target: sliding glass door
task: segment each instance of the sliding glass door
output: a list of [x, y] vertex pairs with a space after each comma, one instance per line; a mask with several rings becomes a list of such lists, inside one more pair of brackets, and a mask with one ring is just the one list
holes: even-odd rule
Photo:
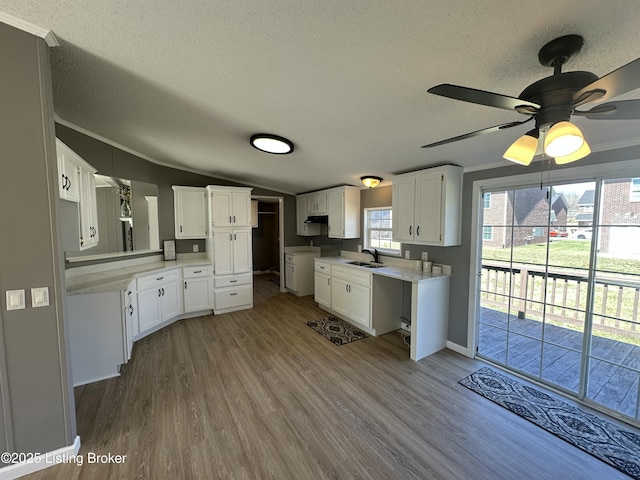
[[[633, 179], [624, 179], [540, 187], [514, 188], [483, 192], [483, 219], [479, 233], [482, 243], [482, 263], [479, 290], [477, 355], [551, 385], [579, 398], [592, 400], [610, 409], [637, 419], [640, 357], [639, 349], [640, 326], [636, 335], [640, 284], [640, 209], [634, 214], [636, 207], [640, 207], [640, 184], [637, 204], [633, 200]], [[620, 196], [623, 189], [628, 196]]]

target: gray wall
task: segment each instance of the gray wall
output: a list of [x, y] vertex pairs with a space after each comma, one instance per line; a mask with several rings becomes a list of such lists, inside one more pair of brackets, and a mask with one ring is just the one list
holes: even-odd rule
[[[158, 165], [107, 144], [62, 125], [56, 123], [56, 135], [66, 144], [97, 170], [99, 174], [155, 184], [158, 188], [159, 229], [161, 247], [163, 240], [175, 238], [173, 195], [172, 185], [195, 186], [218, 185], [227, 185], [246, 186], [225, 180]], [[305, 244], [296, 234], [296, 204], [294, 196], [270, 190], [253, 187], [252, 195], [284, 197], [284, 210], [285, 246]], [[176, 252], [181, 253], [192, 252], [192, 244], [198, 244], [200, 252], [205, 250], [205, 240], [181, 240], [176, 242]]]
[[[2, 66], [0, 97], [2, 112], [0, 123], [0, 155], [3, 165], [3, 187], [0, 191], [0, 245], [0, 316], [0, 369], [4, 422], [3, 448], [20, 452], [47, 452], [72, 444], [75, 434], [75, 415], [70, 370], [65, 358], [70, 358], [64, 326], [64, 281], [56, 213], [58, 199], [52, 97], [48, 46], [39, 38], [0, 23], [0, 62]], [[25, 289], [27, 309], [6, 311], [5, 290]], [[49, 287], [50, 307], [32, 308], [30, 300], [30, 290], [34, 287]]]

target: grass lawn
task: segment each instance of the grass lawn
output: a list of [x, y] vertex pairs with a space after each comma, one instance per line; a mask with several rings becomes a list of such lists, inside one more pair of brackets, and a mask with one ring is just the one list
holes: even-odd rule
[[[561, 267], [575, 269], [588, 269], [591, 242], [582, 240], [569, 240], [554, 240], [549, 244], [548, 255], [548, 263], [550, 267]], [[547, 265], [547, 243], [527, 245], [513, 248], [513, 262], [522, 264]], [[635, 260], [609, 257], [604, 255], [597, 255], [597, 269], [603, 271], [640, 275], [640, 260]], [[483, 260], [488, 260], [510, 262], [511, 249], [489, 248], [485, 247], [482, 251]]]

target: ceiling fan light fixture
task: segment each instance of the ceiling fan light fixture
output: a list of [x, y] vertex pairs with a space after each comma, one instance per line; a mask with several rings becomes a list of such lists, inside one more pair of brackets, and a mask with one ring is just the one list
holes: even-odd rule
[[520, 137], [507, 149], [503, 156], [507, 160], [526, 166], [530, 164], [536, 152], [538, 143], [539, 133], [537, 129], [533, 129]]
[[581, 147], [575, 152], [569, 155], [563, 156], [555, 157], [555, 162], [560, 165], [570, 163], [579, 160], [583, 158], [591, 153], [590, 147], [586, 141], [584, 141]]
[[364, 185], [369, 188], [374, 188], [380, 184], [380, 183], [383, 179], [381, 177], [375, 176], [367, 175], [361, 177], [361, 180]]
[[281, 136], [270, 134], [261, 133], [252, 135], [250, 139], [250, 142], [253, 147], [261, 151], [268, 153], [282, 155], [292, 153], [294, 150], [294, 144], [289, 140]]
[[578, 151], [585, 142], [583, 134], [576, 125], [568, 121], [562, 121], [553, 125], [547, 133], [544, 144], [544, 148], [545, 154], [551, 157], [566, 157]]

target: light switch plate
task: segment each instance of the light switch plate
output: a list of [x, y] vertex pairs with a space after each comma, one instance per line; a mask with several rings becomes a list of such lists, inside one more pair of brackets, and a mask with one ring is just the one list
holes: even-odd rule
[[6, 300], [7, 310], [12, 310], [25, 309], [25, 292], [24, 288], [19, 290], [6, 290]]
[[49, 291], [48, 287], [40, 287], [36, 288], [31, 288], [31, 299], [32, 307], [35, 308], [40, 307], [44, 307], [49, 305]]

